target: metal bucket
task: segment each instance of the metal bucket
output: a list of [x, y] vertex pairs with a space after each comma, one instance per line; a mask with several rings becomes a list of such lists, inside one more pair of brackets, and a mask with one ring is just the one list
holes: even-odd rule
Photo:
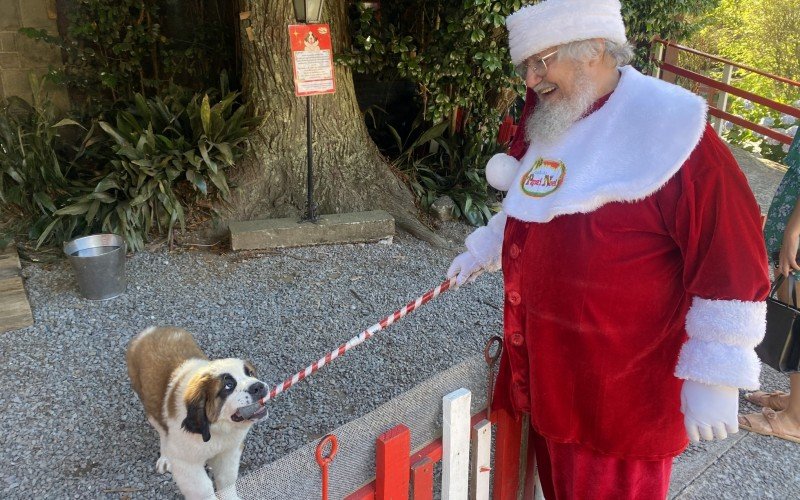
[[64, 244], [64, 251], [71, 263], [76, 276], [80, 293], [83, 297], [92, 300], [104, 300], [112, 298], [124, 293], [126, 289], [125, 266], [126, 245], [123, 238], [114, 234], [98, 234], [75, 239]]

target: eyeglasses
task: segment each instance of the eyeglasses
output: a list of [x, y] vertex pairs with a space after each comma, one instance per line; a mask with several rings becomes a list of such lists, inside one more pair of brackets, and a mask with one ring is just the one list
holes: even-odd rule
[[524, 61], [516, 67], [517, 74], [524, 80], [526, 79], [528, 70], [532, 70], [539, 78], [544, 78], [548, 72], [548, 68], [545, 60], [559, 53], [557, 48], [556, 50], [542, 57], [532, 56]]

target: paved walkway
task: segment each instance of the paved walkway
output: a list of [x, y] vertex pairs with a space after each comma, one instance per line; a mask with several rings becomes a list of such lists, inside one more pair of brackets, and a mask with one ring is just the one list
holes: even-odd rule
[[[723, 441], [693, 445], [675, 461], [669, 498], [686, 499], [725, 499], [800, 498], [800, 444], [741, 431], [736, 435]], [[771, 199], [786, 169], [783, 165], [765, 160], [759, 160], [743, 150], [732, 147], [733, 152], [746, 175], [763, 213], [767, 212]], [[763, 390], [779, 389], [788, 391], [788, 377], [764, 366], [761, 379]], [[741, 399], [741, 411], [746, 413], [760, 411], [752, 405]]]

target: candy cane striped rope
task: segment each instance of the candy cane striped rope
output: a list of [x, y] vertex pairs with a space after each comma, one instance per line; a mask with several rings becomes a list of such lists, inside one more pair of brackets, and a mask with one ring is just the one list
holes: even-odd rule
[[389, 315], [329, 353], [325, 356], [275, 387], [263, 398], [253, 405], [263, 406], [269, 400], [284, 392], [302, 380], [313, 374], [326, 365], [367, 340], [376, 334], [404, 317], [455, 285], [456, 276], [443, 282], [420, 297], [404, 306], [399, 310]]

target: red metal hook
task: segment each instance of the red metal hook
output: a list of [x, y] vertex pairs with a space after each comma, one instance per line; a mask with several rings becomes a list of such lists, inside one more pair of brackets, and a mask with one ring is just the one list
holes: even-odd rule
[[[494, 366], [501, 355], [503, 348], [503, 338], [495, 334], [494, 336], [490, 337], [485, 346], [484, 353], [484, 357], [488, 367], [487, 407], [487, 420], [491, 420], [491, 413], [492, 399], [495, 375]], [[495, 344], [497, 347], [496, 351], [492, 354], [492, 348]]]
[[[316, 460], [321, 469], [322, 477], [322, 500], [328, 500], [328, 466], [334, 458], [338, 450], [338, 441], [335, 435], [329, 434], [321, 439], [316, 449]], [[324, 457], [325, 448], [330, 442], [330, 449], [328, 455]]]

